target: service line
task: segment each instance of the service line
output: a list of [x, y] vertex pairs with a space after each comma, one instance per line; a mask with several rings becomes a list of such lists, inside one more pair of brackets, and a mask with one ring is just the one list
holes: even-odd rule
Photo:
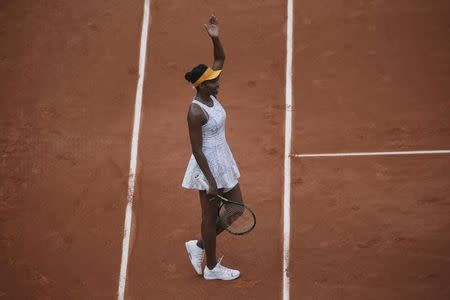
[[140, 125], [144, 78], [148, 33], [150, 18], [150, 0], [145, 0], [144, 5], [144, 12], [141, 35], [139, 62], [139, 76], [137, 86], [135, 101], [135, 106], [133, 130], [132, 137], [130, 163], [127, 199], [127, 205], [125, 214], [124, 231], [122, 250], [121, 265], [119, 279], [118, 296], [118, 300], [124, 300], [126, 283], [128, 259], [132, 218], [132, 209], [135, 185], [136, 178], [137, 160], [139, 136]]
[[402, 151], [380, 152], [361, 152], [339, 153], [322, 153], [300, 154], [291, 154], [290, 156], [294, 158], [304, 158], [311, 157], [309, 158], [318, 157], [335, 157], [358, 156], [378, 156], [401, 155], [420, 155], [443, 154], [450, 154], [450, 150], [422, 150], [418, 151]]

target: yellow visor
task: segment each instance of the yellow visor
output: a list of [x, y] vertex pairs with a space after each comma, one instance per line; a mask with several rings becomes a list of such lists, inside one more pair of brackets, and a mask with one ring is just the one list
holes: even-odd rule
[[200, 78], [195, 82], [192, 84], [196, 87], [205, 81], [210, 80], [217, 78], [220, 74], [222, 70], [214, 70], [210, 68], [207, 68]]

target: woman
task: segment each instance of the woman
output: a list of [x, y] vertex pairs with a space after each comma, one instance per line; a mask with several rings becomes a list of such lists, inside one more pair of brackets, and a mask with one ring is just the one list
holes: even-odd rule
[[202, 209], [201, 239], [186, 242], [186, 249], [191, 262], [196, 272], [201, 276], [202, 272], [201, 264], [206, 251], [206, 265], [202, 276], [206, 279], [232, 280], [239, 277], [240, 272], [223, 266], [216, 260], [216, 236], [224, 230], [217, 221], [218, 202], [215, 198], [219, 193], [228, 199], [238, 202], [242, 202], [242, 197], [238, 181], [240, 173], [226, 140], [225, 135], [225, 124], [226, 114], [222, 106], [215, 97], [218, 93], [219, 85], [219, 78], [225, 59], [224, 51], [219, 38], [219, 31], [217, 19], [213, 14], [205, 28], [212, 40], [214, 48], [214, 62], [211, 69], [202, 64], [195, 67], [184, 76], [196, 88], [196, 94], [189, 108], [187, 117], [192, 153], [182, 184], [184, 188], [198, 190]]

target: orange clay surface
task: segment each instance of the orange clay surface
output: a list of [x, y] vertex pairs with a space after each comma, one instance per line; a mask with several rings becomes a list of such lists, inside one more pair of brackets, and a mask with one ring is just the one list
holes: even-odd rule
[[[273, 0], [215, 1], [154, 0], [152, 4], [142, 114], [134, 213], [126, 293], [126, 299], [282, 299], [282, 223], [286, 38], [286, 2]], [[0, 299], [115, 299], [118, 287], [138, 65], [143, 1], [31, 1], [17, 0], [0, 3], [0, 93]], [[449, 1], [308, 1], [294, 1], [293, 153], [428, 150], [450, 149], [450, 78]], [[292, 160], [290, 299], [450, 299], [450, 156], [444, 155], [382, 157], [310, 158]], [[235, 237], [225, 233], [218, 238], [218, 256], [224, 255], [223, 264], [240, 269], [242, 277], [232, 282], [205, 281], [194, 273], [185, 253], [184, 241], [199, 237], [200, 211], [198, 193], [180, 188], [190, 153], [186, 114], [194, 92], [184, 79], [184, 73], [198, 63], [212, 64], [212, 46], [202, 25], [213, 10], [219, 18], [222, 42], [227, 56], [218, 97], [227, 112], [227, 138], [242, 174], [240, 182], [244, 199], [255, 211], [259, 223], [249, 236]]]

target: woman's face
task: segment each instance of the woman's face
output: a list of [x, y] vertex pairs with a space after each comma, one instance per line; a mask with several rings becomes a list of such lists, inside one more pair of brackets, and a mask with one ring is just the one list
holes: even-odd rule
[[203, 93], [210, 95], [216, 96], [218, 94], [219, 86], [219, 78], [214, 78], [216, 79], [206, 81], [201, 84], [200, 87]]

